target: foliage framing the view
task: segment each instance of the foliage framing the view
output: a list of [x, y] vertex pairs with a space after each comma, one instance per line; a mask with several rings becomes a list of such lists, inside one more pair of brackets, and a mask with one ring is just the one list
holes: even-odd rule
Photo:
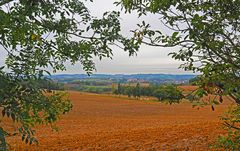
[[18, 133], [22, 134], [22, 140], [30, 144], [36, 142], [36, 139], [32, 137], [36, 132], [31, 128], [38, 124], [50, 124], [56, 121], [62, 113], [68, 112], [72, 106], [68, 99], [59, 93], [54, 93], [48, 96], [40, 86], [36, 82], [42, 79], [44, 74], [49, 72], [45, 70], [46, 66], [52, 68], [54, 72], [65, 69], [64, 63], [68, 61], [74, 64], [78, 62], [82, 64], [84, 70], [89, 74], [95, 69], [92, 59], [97, 56], [100, 59], [107, 57], [111, 58], [112, 54], [112, 45], [117, 46], [129, 52], [129, 55], [133, 55], [138, 48], [138, 42], [133, 39], [127, 39], [120, 34], [119, 12], [106, 12], [101, 19], [94, 18], [81, 0], [0, 0], [0, 39], [1, 51], [7, 53], [7, 57], [5, 61], [5, 66], [0, 68], [0, 107], [2, 112], [2, 116], [6, 116], [20, 125], [16, 132], [11, 133], [4, 130], [4, 125], [1, 120], [0, 133], [0, 145], [1, 149], [5, 150], [7, 146], [5, 139], [6, 136], [14, 135]]
[[[137, 0], [135, 1], [125, 0], [115, 3], [122, 6], [128, 12], [137, 11], [140, 16], [152, 13], [159, 16], [159, 24], [164, 25], [168, 31], [172, 31], [171, 35], [159, 29], [152, 29], [150, 24], [143, 22], [138, 25], [139, 29], [134, 30], [134, 38], [147, 45], [159, 47], [176, 47], [180, 51], [169, 53], [174, 59], [186, 62], [180, 66], [184, 69], [201, 73], [198, 84], [200, 88], [194, 93], [196, 98], [200, 98], [210, 93], [211, 94], [220, 95], [218, 102], [222, 102], [222, 95], [228, 95], [232, 97], [238, 105], [237, 108], [239, 108], [240, 100], [240, 0], [213, 0], [209, 1], [203, 0]], [[232, 146], [234, 146], [234, 150], [239, 149], [239, 145], [235, 146], [239, 142], [239, 125], [235, 125], [233, 126], [229, 119], [223, 119], [232, 126], [231, 130], [238, 132], [235, 138], [237, 140], [232, 142]], [[231, 112], [230, 114], [237, 118], [235, 123], [240, 123], [239, 112]], [[231, 142], [230, 138], [223, 139], [222, 143], [227, 143]], [[227, 148], [227, 144], [220, 146]]]

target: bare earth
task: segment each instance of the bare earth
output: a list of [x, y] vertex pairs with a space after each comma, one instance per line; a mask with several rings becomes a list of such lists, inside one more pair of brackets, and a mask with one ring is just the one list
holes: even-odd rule
[[218, 118], [225, 111], [231, 103], [231, 101], [226, 99], [226, 102], [216, 107], [215, 111], [212, 111], [210, 107], [201, 108], [198, 110], [189, 103], [183, 103], [171, 105], [168, 105], [156, 102], [150, 102], [135, 100], [129, 100], [108, 96], [82, 93], [78, 92], [69, 92], [74, 107], [72, 111], [61, 119], [57, 124], [60, 129], [60, 132], [54, 132], [48, 127], [42, 127], [38, 128], [37, 138], [39, 139], [40, 143], [38, 146], [34, 145], [33, 146], [25, 145], [21, 142], [19, 137], [15, 138], [10, 138], [10, 142], [16, 142], [12, 146], [12, 150], [41, 150], [45, 151], [50, 150], [104, 150], [108, 151], [127, 150], [147, 150], [151, 151], [158, 150], [205, 150], [210, 150], [208, 145], [214, 142], [218, 135], [227, 133], [222, 129], [222, 125]]

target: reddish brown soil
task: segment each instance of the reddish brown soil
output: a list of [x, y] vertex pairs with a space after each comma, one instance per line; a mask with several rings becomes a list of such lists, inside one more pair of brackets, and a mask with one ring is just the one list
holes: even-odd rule
[[192, 107], [190, 103], [183, 103], [171, 105], [162, 104], [157, 102], [150, 102], [135, 100], [129, 100], [107, 96], [74, 92], [70, 92], [70, 98], [74, 106], [73, 110], [62, 118], [57, 124], [60, 129], [60, 132], [52, 132], [49, 127], [44, 127], [38, 128], [38, 132], [37, 136], [40, 142], [41, 143], [37, 146], [22, 145], [19, 136], [17, 141], [13, 138], [9, 140], [11, 143], [15, 142], [12, 146], [13, 149], [20, 150], [77, 150], [104, 150], [108, 151], [127, 150], [164, 150], [210, 150], [208, 145], [214, 142], [218, 135], [226, 133], [222, 128], [222, 125], [218, 118], [227, 108], [231, 103], [229, 100], [222, 104], [216, 107], [216, 111], [212, 111], [209, 106], [198, 110]]

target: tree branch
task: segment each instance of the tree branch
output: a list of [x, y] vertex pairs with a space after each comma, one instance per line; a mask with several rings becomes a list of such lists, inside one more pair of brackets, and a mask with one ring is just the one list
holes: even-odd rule
[[233, 94], [229, 94], [230, 97], [233, 98], [236, 103], [240, 105], [240, 99], [239, 99], [235, 96]]
[[188, 40], [182, 40], [184, 41], [179, 41], [179, 42], [172, 44], [167, 45], [169, 44], [160, 44], [152, 43], [144, 41], [141, 41], [142, 43], [150, 46], [164, 47], [172, 47], [182, 44], [183, 43], [192, 42], [194, 41]]
[[225, 125], [228, 127], [238, 130], [240, 130], [240, 128], [228, 123], [229, 122], [224, 122], [224, 126]]

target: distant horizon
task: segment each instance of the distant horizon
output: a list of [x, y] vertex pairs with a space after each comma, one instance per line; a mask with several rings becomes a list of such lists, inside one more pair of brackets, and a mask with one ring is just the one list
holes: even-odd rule
[[[190, 74], [192, 73], [94, 73], [90, 75], [196, 75], [196, 76], [201, 74], [194, 73]], [[89, 75], [85, 73], [52, 73], [54, 74], [50, 74], [53, 75]]]

